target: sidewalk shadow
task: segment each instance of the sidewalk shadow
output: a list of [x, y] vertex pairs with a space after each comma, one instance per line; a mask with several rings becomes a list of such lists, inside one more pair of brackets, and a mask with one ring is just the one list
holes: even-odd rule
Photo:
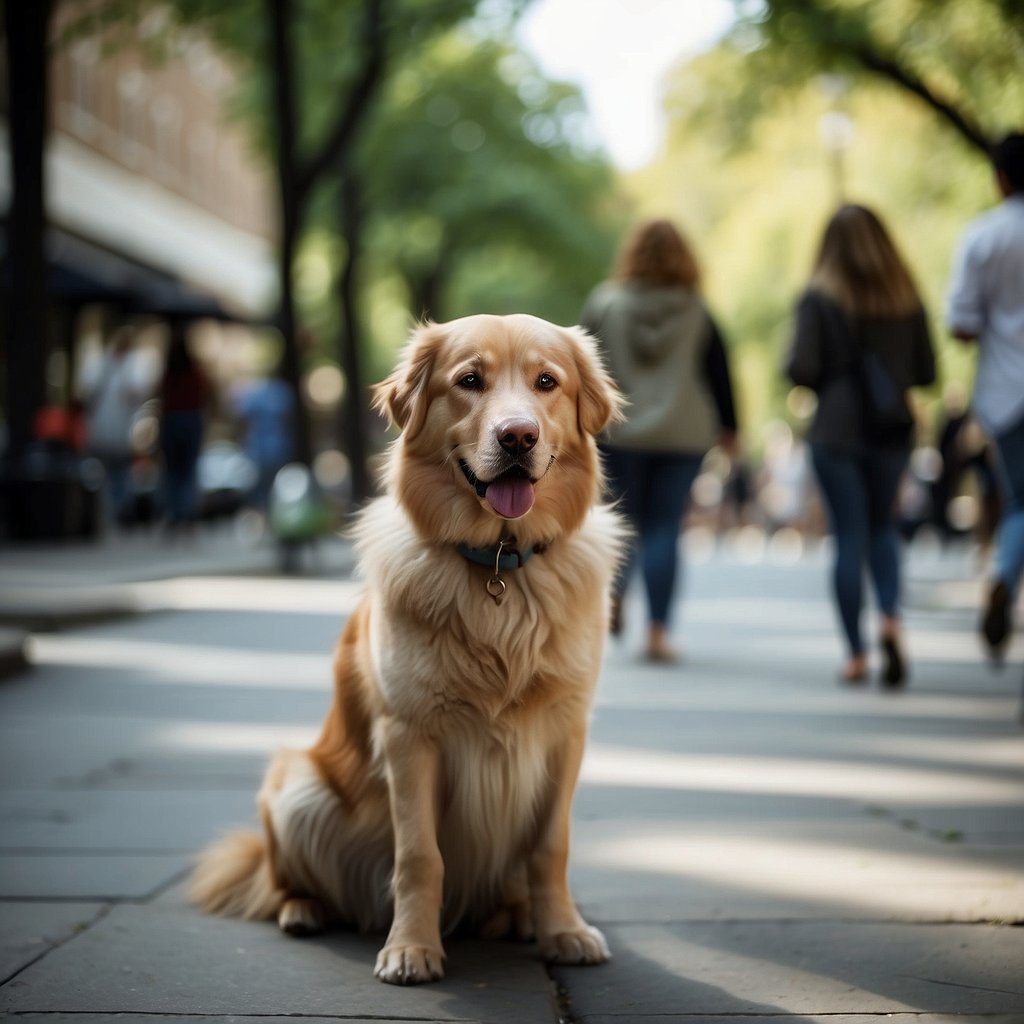
[[552, 966], [549, 972], [558, 987], [562, 1019], [578, 1024], [628, 1019], [698, 1020], [707, 1024], [720, 1018], [732, 1020], [748, 1017], [770, 1017], [773, 1024], [796, 1024], [807, 1021], [806, 1015], [787, 1012], [777, 1004], [741, 998], [721, 987], [689, 976], [683, 963], [676, 972], [634, 950], [623, 941], [617, 941], [613, 927], [604, 930], [612, 946], [613, 959], [605, 965], [584, 968]]

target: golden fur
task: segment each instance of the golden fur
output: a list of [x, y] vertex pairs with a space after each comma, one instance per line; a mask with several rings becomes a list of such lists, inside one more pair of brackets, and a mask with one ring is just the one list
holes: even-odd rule
[[[376, 389], [375, 402], [403, 432], [388, 456], [387, 492], [362, 512], [356, 539], [367, 594], [344, 628], [334, 657], [335, 697], [318, 742], [308, 751], [283, 751], [273, 759], [258, 797], [265, 835], [229, 834], [203, 855], [193, 878], [192, 898], [207, 911], [255, 918], [276, 917], [285, 931], [308, 934], [338, 920], [368, 930], [391, 928], [374, 970], [384, 982], [415, 983], [443, 976], [442, 932], [464, 923], [490, 934], [536, 936], [542, 956], [562, 963], [596, 963], [609, 957], [605, 941], [578, 913], [567, 886], [570, 809], [603, 648], [610, 582], [620, 556], [622, 530], [616, 514], [599, 504], [601, 476], [594, 435], [619, 414], [621, 401], [584, 332], [517, 315], [472, 317], [417, 329], [393, 374]], [[487, 591], [495, 569], [466, 559], [456, 545], [493, 549], [512, 534], [518, 551], [537, 550], [522, 567], [501, 571], [506, 589], [499, 605]]]

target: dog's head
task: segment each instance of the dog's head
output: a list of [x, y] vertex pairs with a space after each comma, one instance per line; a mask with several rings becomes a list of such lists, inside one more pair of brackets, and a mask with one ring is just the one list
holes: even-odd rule
[[521, 545], [550, 541], [575, 529], [600, 494], [601, 480], [594, 436], [620, 413], [622, 398], [599, 361], [594, 344], [581, 329], [559, 327], [530, 315], [472, 316], [444, 324], [425, 324], [415, 331], [394, 372], [375, 389], [374, 404], [403, 431], [391, 454], [389, 483], [422, 535], [433, 541], [490, 545], [502, 534], [513, 531]]

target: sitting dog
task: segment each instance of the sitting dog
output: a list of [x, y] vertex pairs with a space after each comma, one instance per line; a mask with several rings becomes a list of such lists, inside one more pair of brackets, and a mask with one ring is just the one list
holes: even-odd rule
[[622, 401], [585, 333], [525, 315], [478, 316], [417, 328], [392, 375], [375, 389], [374, 402], [402, 432], [388, 454], [385, 493], [362, 511], [355, 537], [367, 593], [345, 626], [334, 657], [335, 696], [319, 739], [310, 750], [281, 752], [273, 759], [258, 797], [264, 834], [229, 834], [202, 855], [193, 878], [191, 896], [206, 911], [252, 918], [276, 917], [284, 932], [308, 935], [336, 922], [389, 932], [374, 971], [384, 982], [410, 984], [443, 977], [442, 932], [466, 924], [488, 935], [535, 936], [542, 956], [558, 963], [600, 963], [610, 956], [604, 938], [580, 916], [567, 887], [570, 814], [608, 622], [608, 594], [625, 535], [616, 513], [598, 503], [603, 485], [594, 436], [620, 413]]

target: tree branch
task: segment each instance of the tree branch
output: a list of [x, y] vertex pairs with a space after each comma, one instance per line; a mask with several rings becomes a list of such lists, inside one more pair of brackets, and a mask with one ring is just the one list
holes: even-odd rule
[[894, 61], [883, 56], [866, 45], [862, 44], [851, 48], [850, 53], [867, 69], [889, 79], [920, 98], [955, 129], [972, 145], [983, 152], [987, 157], [990, 153], [992, 142], [979, 127], [967, 119], [960, 111], [939, 97], [920, 79]]
[[344, 108], [335, 120], [333, 127], [316, 152], [296, 170], [296, 194], [300, 207], [304, 205], [317, 181], [335, 164], [342, 153], [352, 142], [363, 116], [383, 79], [387, 53], [387, 40], [384, 28], [384, 14], [387, 0], [365, 0], [361, 51], [365, 54], [362, 66], [349, 93]]
[[[866, 18], [844, 7], [822, 3], [818, 0], [770, 0], [771, 19], [777, 33], [788, 18], [804, 26], [809, 38], [820, 47], [824, 56], [841, 57], [855, 60], [866, 70], [881, 76], [919, 98], [959, 133], [971, 146], [989, 156], [992, 141], [983, 130], [950, 102], [939, 96], [920, 78], [891, 54], [884, 53], [877, 44]], [[998, 0], [1010, 24], [1015, 24], [1009, 10], [1021, 0]]]

